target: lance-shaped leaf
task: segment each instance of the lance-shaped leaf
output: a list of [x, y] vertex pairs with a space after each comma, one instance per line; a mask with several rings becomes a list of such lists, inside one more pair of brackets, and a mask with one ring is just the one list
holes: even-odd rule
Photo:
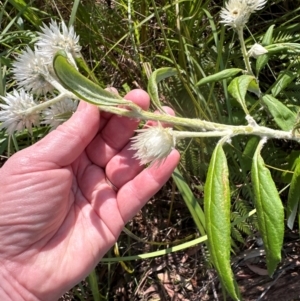
[[[35, 26], [37, 27], [43, 25], [40, 23], [42, 23], [41, 19], [37, 13], [37, 12], [33, 7], [32, 5], [27, 2], [29, 1], [19, 0], [9, 0], [8, 2], [16, 8], [22, 15], [22, 17], [24, 16], [27, 20]], [[6, 3], [7, 3], [7, 1], [3, 2]], [[3, 8], [3, 3], [2, 6]]]
[[296, 121], [296, 114], [291, 111], [290, 109], [277, 99], [270, 95], [264, 95], [262, 98], [263, 103], [266, 105], [269, 111], [273, 117], [277, 125], [283, 130], [287, 131], [292, 130]]
[[77, 66], [80, 72], [83, 72], [83, 76], [84, 75], [88, 78], [92, 80], [94, 83], [99, 84], [98, 78], [96, 77], [94, 73], [89, 67], [85, 60], [82, 56], [78, 56], [80, 57], [76, 57], [75, 60]]
[[299, 203], [300, 199], [300, 159], [297, 159], [297, 161], [293, 176], [291, 182], [289, 190], [287, 206], [287, 224], [290, 229], [293, 229], [295, 218], [298, 212]]
[[[270, 56], [269, 54], [265, 54], [260, 56], [259, 56], [256, 61], [256, 66], [257, 76], [259, 73], [264, 67], [268, 62]], [[274, 26], [276, 25], [271, 25], [268, 29], [264, 36], [262, 41], [262, 45], [265, 46], [269, 45], [273, 42], [272, 41]]]
[[273, 86], [271, 90], [272, 91], [272, 95], [276, 97], [279, 93], [283, 91], [297, 76], [298, 75], [289, 70], [284, 70], [277, 79]]
[[298, 43], [279, 43], [275, 44], [272, 44], [264, 47], [268, 50], [269, 55], [270, 54], [285, 53], [287, 52], [298, 53], [300, 52], [300, 44]]
[[252, 159], [256, 149], [259, 142], [259, 138], [256, 136], [252, 136], [248, 141], [245, 147], [240, 160], [241, 160], [241, 166], [244, 170], [245, 172], [249, 172], [251, 169], [252, 163]]
[[281, 259], [281, 251], [283, 242], [284, 228], [284, 209], [274, 182], [269, 171], [265, 166], [264, 162], [260, 154], [262, 146], [265, 141], [261, 140], [254, 155], [253, 160], [251, 175], [254, 190], [255, 200], [255, 206], [257, 211], [257, 215], [260, 235], [261, 235], [266, 253], [267, 267], [269, 275], [272, 275]]
[[158, 90], [158, 83], [167, 78], [178, 74], [178, 72], [176, 68], [164, 67], [165, 68], [160, 68], [154, 71], [149, 78], [147, 89], [149, 95], [156, 108], [161, 109], [162, 107], [159, 97]]
[[231, 69], [226, 69], [209, 76], [203, 78], [199, 81], [198, 81], [196, 85], [198, 86], [214, 82], [223, 80], [234, 76], [243, 71], [242, 69], [238, 68], [229, 68]]
[[109, 106], [122, 104], [126, 104], [130, 105], [132, 102], [127, 101], [117, 94], [108, 92], [102, 88], [98, 85], [88, 79], [78, 72], [74, 66], [69, 62], [66, 52], [61, 50], [57, 52], [53, 60], [53, 66], [55, 73], [63, 87], [70, 91], [78, 97], [90, 103], [98, 105], [105, 105]]
[[250, 85], [251, 87], [251, 91], [253, 90], [253, 86], [256, 86], [258, 89], [257, 84], [255, 85], [256, 80], [254, 76], [250, 75], [243, 75], [233, 79], [229, 85], [228, 88], [229, 93], [239, 102], [243, 109], [246, 114], [249, 115], [248, 108], [247, 110], [245, 99], [246, 94], [249, 87]]
[[223, 286], [234, 300], [239, 300], [239, 291], [232, 272], [230, 262], [231, 238], [230, 211], [230, 192], [228, 176], [228, 169], [226, 157], [222, 147], [222, 143], [218, 143], [212, 155], [207, 176], [204, 191], [204, 207], [206, 224], [206, 228], [208, 240], [208, 246], [212, 261], [217, 271]]

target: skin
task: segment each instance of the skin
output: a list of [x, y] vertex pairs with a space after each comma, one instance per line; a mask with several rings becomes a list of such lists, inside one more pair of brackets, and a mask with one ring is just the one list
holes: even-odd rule
[[[100, 112], [95, 106], [81, 102], [78, 109], [69, 120], [35, 144], [13, 155], [0, 170], [0, 300], [52, 300], [56, 300], [63, 294], [88, 275], [100, 260], [116, 241], [124, 226], [167, 181], [179, 161], [179, 153], [174, 149], [163, 164], [158, 167], [143, 168], [136, 159], [132, 159], [133, 151], [129, 150], [130, 142], [139, 121]], [[126, 97], [144, 109], [148, 109], [150, 100], [148, 95], [143, 90], [133, 90]]]

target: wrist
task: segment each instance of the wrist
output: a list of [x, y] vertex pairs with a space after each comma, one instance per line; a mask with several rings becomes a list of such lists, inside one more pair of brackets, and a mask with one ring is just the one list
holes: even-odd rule
[[0, 264], [0, 300], [3, 301], [40, 301], [40, 300], [18, 282], [9, 272], [4, 266]]

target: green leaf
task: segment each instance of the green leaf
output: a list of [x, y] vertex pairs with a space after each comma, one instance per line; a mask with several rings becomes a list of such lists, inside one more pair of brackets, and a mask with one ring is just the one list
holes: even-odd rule
[[243, 168], [244, 171], [247, 172], [251, 169], [252, 163], [252, 159], [258, 144], [259, 140], [259, 138], [255, 136], [253, 137], [251, 137], [247, 143], [242, 154], [241, 160], [241, 164]]
[[85, 76], [93, 81], [94, 83], [99, 84], [99, 83], [98, 79], [90, 69], [85, 60], [82, 56], [79, 56], [75, 58], [75, 60], [76, 64], [80, 72], [82, 72], [84, 76]]
[[264, 36], [261, 44], [263, 45], [261, 46], [266, 46], [271, 44], [273, 39], [273, 33], [275, 25], [271, 25], [268, 29]]
[[14, 6], [17, 10], [21, 12], [27, 20], [37, 27], [39, 27], [42, 23], [40, 18], [30, 6], [29, 4], [22, 0], [8, 0], [10, 4]]
[[223, 80], [234, 76], [239, 73], [243, 71], [242, 69], [238, 68], [233, 68], [229, 69], [226, 69], [216, 73], [216, 74], [211, 75], [201, 79], [196, 85], [197, 86], [203, 85], [209, 83]]
[[100, 293], [100, 289], [99, 289], [97, 277], [95, 269], [89, 274], [89, 275], [87, 279], [89, 284], [89, 288], [90, 288], [92, 292], [93, 298], [94, 301], [100, 301], [104, 300], [104, 295], [103, 297]]
[[165, 68], [160, 68], [154, 71], [150, 76], [148, 82], [147, 90], [150, 97], [156, 108], [161, 109], [162, 107], [159, 97], [158, 90], [158, 83], [163, 80], [169, 77], [177, 75], [178, 72], [176, 68], [163, 67]]
[[260, 97], [261, 94], [259, 86], [257, 81], [256, 78], [254, 79], [249, 83], [247, 91], [254, 93], [257, 97]]
[[255, 81], [255, 77], [251, 75], [243, 75], [233, 79], [229, 85], [228, 88], [229, 93], [239, 102], [243, 109], [246, 114], [249, 115], [248, 108], [247, 110], [246, 104], [245, 97], [249, 86], [252, 81]]
[[263, 103], [266, 105], [269, 111], [273, 117], [276, 123], [282, 130], [289, 131], [289, 130], [293, 129], [294, 125], [296, 121], [296, 114], [294, 113], [284, 105], [284, 104], [274, 97], [270, 95], [264, 95], [262, 98]]
[[275, 44], [271, 44], [265, 47], [268, 51], [269, 54], [286, 53], [287, 51], [295, 53], [299, 53], [300, 51], [300, 44], [298, 43], [279, 43]]
[[[256, 65], [257, 75], [258, 75], [260, 71], [264, 68], [264, 66], [268, 63], [270, 55], [269, 54], [266, 54], [259, 56], [256, 61]], [[273, 32], [275, 25], [271, 25], [268, 29], [263, 38], [262, 42], [262, 46], [266, 46], [271, 44], [272, 42]]]
[[258, 76], [260, 72], [267, 64], [269, 60], [270, 55], [271, 54], [268, 53], [264, 54], [258, 57], [256, 61], [256, 72], [257, 76]]
[[212, 155], [204, 189], [204, 207], [206, 223], [206, 228], [208, 240], [208, 246], [212, 261], [217, 271], [223, 286], [234, 300], [239, 300], [239, 294], [237, 285], [234, 278], [230, 263], [231, 237], [230, 212], [230, 192], [228, 176], [228, 169], [226, 157], [221, 143], [218, 143]]
[[204, 213], [193, 193], [183, 177], [177, 168], [176, 168], [172, 175], [172, 177], [179, 191], [185, 202], [185, 203], [189, 210], [198, 229], [202, 236], [206, 234], [205, 227], [205, 218]]
[[264, 162], [260, 154], [262, 146], [265, 141], [261, 140], [254, 155], [251, 172], [251, 176], [254, 190], [255, 200], [255, 205], [257, 212], [259, 231], [263, 241], [266, 253], [267, 267], [269, 275], [272, 275], [281, 259], [281, 251], [283, 242], [284, 228], [284, 209], [274, 182], [269, 171], [265, 166]]
[[109, 106], [121, 104], [125, 104], [130, 105], [131, 103], [125, 100], [117, 94], [111, 93], [105, 90], [98, 85], [88, 79], [78, 72], [74, 66], [69, 62], [67, 54], [63, 51], [58, 51], [55, 56], [53, 60], [53, 66], [55, 73], [63, 87], [70, 91], [74, 94], [80, 99], [82, 99], [90, 103], [97, 105]]
[[77, 15], [80, 2], [80, 0], [74, 0], [73, 3], [72, 10], [70, 16], [69, 22], [68, 24], [69, 28], [70, 26], [74, 25], [76, 19], [76, 15]]
[[286, 156], [285, 160], [284, 169], [280, 174], [280, 180], [282, 183], [290, 185], [294, 173], [293, 172], [295, 169], [298, 162], [298, 160], [300, 157], [300, 150], [293, 150]]
[[293, 229], [293, 227], [296, 215], [298, 211], [299, 204], [300, 198], [300, 158], [298, 158], [296, 164], [296, 165], [293, 176], [291, 182], [289, 190], [287, 206], [287, 224], [290, 229]]
[[297, 76], [297, 74], [295, 74], [291, 71], [289, 70], [285, 70], [287, 71], [282, 72], [274, 84], [271, 91], [272, 91], [272, 95], [275, 97], [289, 85]]

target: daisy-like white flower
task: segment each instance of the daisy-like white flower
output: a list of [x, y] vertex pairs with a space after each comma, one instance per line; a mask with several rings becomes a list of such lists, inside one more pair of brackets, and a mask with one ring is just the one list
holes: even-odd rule
[[34, 111], [30, 113], [26, 113], [26, 110], [34, 107], [38, 104], [33, 99], [32, 95], [28, 94], [24, 89], [19, 90], [21, 91], [14, 90], [11, 94], [7, 94], [7, 96], [2, 98], [5, 104], [0, 104], [1, 111], [0, 112], [0, 122], [3, 122], [0, 126], [0, 130], [5, 128], [8, 134], [11, 135], [16, 131], [18, 132], [23, 131], [26, 127], [30, 133], [32, 130], [32, 125], [38, 126], [40, 117], [38, 111]]
[[69, 119], [72, 114], [76, 111], [78, 103], [78, 101], [74, 101], [69, 98], [67, 98], [63, 100], [54, 104], [49, 108], [43, 111], [44, 119], [41, 124], [45, 124], [50, 125], [52, 131], [54, 129], [64, 122]]
[[251, 57], [257, 58], [261, 55], [265, 54], [269, 51], [261, 45], [257, 43], [255, 43], [250, 49], [248, 52], [248, 56]]
[[43, 27], [40, 28], [42, 32], [38, 34], [38, 40], [36, 44], [38, 48], [38, 52], [46, 59], [48, 64], [52, 64], [52, 60], [54, 56], [58, 50], [63, 50], [75, 57], [79, 55], [81, 48], [79, 44], [79, 36], [77, 36], [74, 30], [74, 28], [72, 25], [69, 29], [63, 21], [60, 25], [56, 22], [52, 20], [49, 27], [43, 23]]
[[176, 140], [172, 132], [172, 128], [163, 128], [160, 123], [158, 126], [148, 127], [144, 129], [136, 130], [139, 134], [131, 139], [133, 142], [130, 149], [138, 151], [132, 157], [139, 159], [141, 165], [149, 163], [153, 164], [157, 163], [158, 167], [161, 164], [174, 148], [176, 144]]
[[225, 8], [222, 8], [220, 16], [221, 17], [221, 21], [220, 22], [225, 24], [226, 25], [236, 29], [243, 28], [248, 21], [251, 14], [258, 10], [262, 9], [266, 3], [268, 1], [266, 0], [230, 0], [226, 3]]
[[28, 46], [25, 51], [22, 52], [13, 64], [12, 70], [14, 74], [14, 78], [17, 82], [18, 87], [23, 88], [27, 91], [37, 94], [45, 94], [53, 90], [53, 86], [46, 80], [49, 75], [49, 71], [45, 63], [44, 58], [34, 51]]

